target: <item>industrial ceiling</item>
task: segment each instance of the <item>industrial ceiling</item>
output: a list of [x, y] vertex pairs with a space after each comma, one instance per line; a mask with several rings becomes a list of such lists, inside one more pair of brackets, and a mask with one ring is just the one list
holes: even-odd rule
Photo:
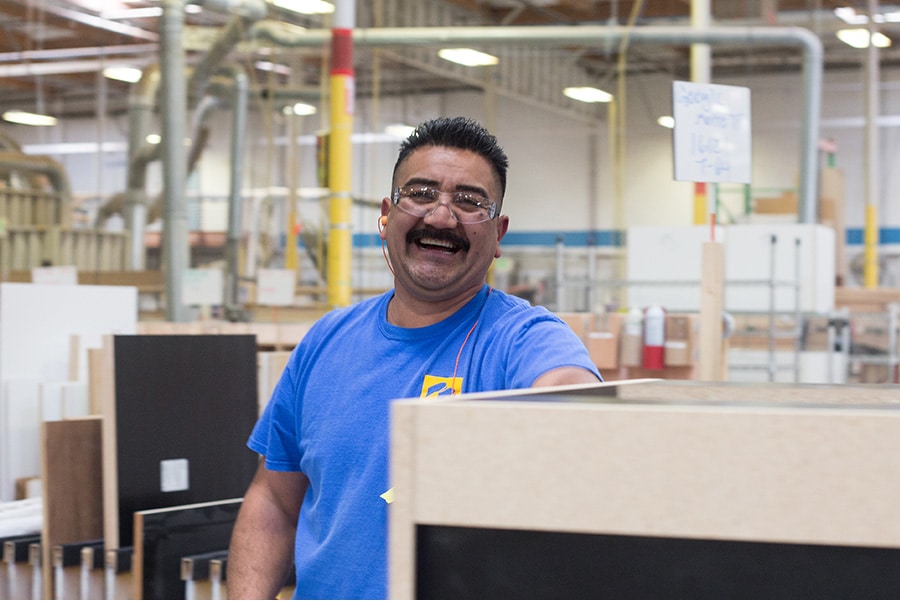
[[[103, 67], [125, 64], [145, 68], [158, 61], [161, 2], [138, 0], [0, 0], [0, 106], [67, 117], [126, 112], [130, 85], [101, 77]], [[623, 45], [598, 42], [592, 45], [486, 46], [479, 48], [502, 56], [497, 67], [465, 68], [437, 58], [435, 47], [361, 48], [353, 53], [358, 97], [401, 95], [493, 86], [557, 110], [590, 115], [597, 109], [562, 97], [555, 85], [564, 77], [574, 84], [613, 88], [618, 77], [657, 73], [680, 79], [689, 78], [689, 47], [663, 44], [628, 45], [625, 56], [619, 57]], [[356, 26], [361, 29], [391, 27], [494, 27], [593, 25], [690, 27], [692, 2], [685, 0], [369, 0], [357, 3]], [[840, 42], [834, 33], [847, 24], [836, 16], [833, 9], [849, 6], [864, 16], [869, 3], [832, 0], [724, 0], [711, 2], [710, 24], [717, 26], [754, 27], [802, 27], [815, 33], [823, 41], [825, 70], [860, 69], [867, 53]], [[247, 68], [261, 97], [278, 88], [297, 90], [298, 96], [317, 97], [328, 72], [328, 46], [296, 48], [275, 47], [260, 39], [242, 41], [230, 52], [229, 59]], [[712, 49], [711, 77], [799, 71], [801, 64], [799, 53], [775, 46], [752, 47], [735, 43]], [[213, 9], [218, 3], [198, 1], [187, 5], [183, 40], [189, 66], [196, 63], [234, 16]], [[329, 15], [304, 16], [269, 4], [265, 19], [309, 30], [327, 30], [331, 25]], [[897, 36], [897, 45], [879, 50], [883, 67], [900, 63], [900, 24], [889, 21], [877, 25], [889, 37]], [[880, 5], [880, 14], [894, 10], [894, 6]]]

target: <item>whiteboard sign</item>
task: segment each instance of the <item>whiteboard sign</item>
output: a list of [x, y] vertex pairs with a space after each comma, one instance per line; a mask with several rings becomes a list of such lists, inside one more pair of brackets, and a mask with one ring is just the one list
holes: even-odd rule
[[221, 270], [215, 269], [188, 269], [183, 272], [182, 283], [182, 302], [186, 305], [197, 305], [206, 306], [223, 304], [223, 275]]
[[259, 269], [257, 276], [257, 304], [275, 306], [288, 306], [293, 304], [296, 278], [294, 270], [282, 269]]
[[673, 86], [674, 145], [675, 179], [681, 181], [708, 182], [751, 183], [751, 120], [749, 88], [743, 87], [674, 81]]
[[37, 284], [72, 285], [78, 285], [77, 267], [73, 266], [49, 266], [47, 267], [35, 267], [31, 269], [31, 282]]

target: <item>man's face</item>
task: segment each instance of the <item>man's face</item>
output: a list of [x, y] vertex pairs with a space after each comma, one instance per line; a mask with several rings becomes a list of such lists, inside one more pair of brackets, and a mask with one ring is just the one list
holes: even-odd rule
[[[483, 285], [492, 260], [501, 254], [499, 243], [508, 228], [508, 217], [500, 215], [490, 220], [474, 224], [459, 223], [450, 211], [451, 195], [441, 194], [441, 204], [430, 214], [420, 218], [410, 215], [391, 203], [389, 197], [382, 200], [382, 215], [388, 215], [388, 222], [381, 235], [386, 242], [395, 274], [395, 283], [420, 300], [440, 301], [452, 298]], [[411, 153], [397, 170], [394, 186], [425, 185], [447, 192], [463, 191], [477, 193], [497, 203], [499, 208], [501, 189], [490, 163], [484, 158], [473, 152], [449, 147], [425, 146]]]

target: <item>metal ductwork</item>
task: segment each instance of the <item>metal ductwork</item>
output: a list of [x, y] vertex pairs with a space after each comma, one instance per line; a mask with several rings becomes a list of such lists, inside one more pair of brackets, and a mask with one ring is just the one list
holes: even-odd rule
[[51, 186], [62, 198], [66, 203], [71, 202], [71, 191], [69, 182], [63, 166], [51, 157], [40, 155], [28, 155], [20, 152], [0, 150], [0, 171], [17, 171], [25, 174], [40, 175], [46, 176]]

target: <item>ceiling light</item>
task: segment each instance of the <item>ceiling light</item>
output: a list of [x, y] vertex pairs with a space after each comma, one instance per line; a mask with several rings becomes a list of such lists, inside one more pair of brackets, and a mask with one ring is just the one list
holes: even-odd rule
[[384, 133], [389, 135], [398, 139], [406, 139], [415, 129], [415, 127], [401, 123], [387, 125], [384, 129]]
[[148, 134], [145, 138], [146, 142], [153, 145], [157, 145], [161, 143], [161, 136], [158, 134]]
[[868, 22], [868, 15], [857, 13], [855, 9], [851, 7], [838, 7], [833, 11], [836, 16], [848, 24], [864, 24]]
[[282, 75], [289, 76], [292, 72], [290, 67], [269, 61], [256, 61], [254, 64], [257, 69]]
[[593, 103], [607, 103], [612, 101], [613, 96], [607, 92], [593, 87], [566, 87], [563, 92], [568, 97], [582, 102]]
[[317, 110], [315, 106], [302, 102], [298, 102], [293, 105], [290, 109], [292, 114], [300, 116], [307, 116], [316, 114]]
[[498, 57], [469, 48], [446, 48], [438, 51], [438, 55], [442, 58], [449, 61], [471, 67], [495, 65], [499, 61]]
[[142, 74], [142, 70], [135, 67], [119, 66], [121, 67], [108, 67], [103, 70], [103, 75], [108, 78], [129, 83], [134, 83], [140, 81]]
[[103, 19], [122, 20], [130, 19], [153, 18], [160, 17], [163, 13], [162, 7], [145, 7], [141, 8], [133, 8], [114, 10], [105, 9], [100, 15]]
[[[859, 28], [857, 29], [843, 29], [838, 31], [836, 35], [843, 42], [855, 48], [867, 48], [869, 45], [869, 31], [866, 29]], [[879, 48], [889, 47], [891, 44], [891, 39], [879, 32], [875, 32], [872, 36], [872, 40], [874, 45]]]
[[335, 9], [334, 4], [321, 0], [273, 0], [272, 2], [275, 6], [298, 13], [310, 15], [317, 14], [328, 14], [333, 13]]
[[35, 126], [51, 126], [56, 125], [57, 121], [56, 117], [17, 110], [8, 110], [1, 115], [6, 122]]
[[660, 126], [671, 129], [674, 128], [675, 122], [673, 117], [669, 115], [663, 115], [658, 118], [657, 122]]

